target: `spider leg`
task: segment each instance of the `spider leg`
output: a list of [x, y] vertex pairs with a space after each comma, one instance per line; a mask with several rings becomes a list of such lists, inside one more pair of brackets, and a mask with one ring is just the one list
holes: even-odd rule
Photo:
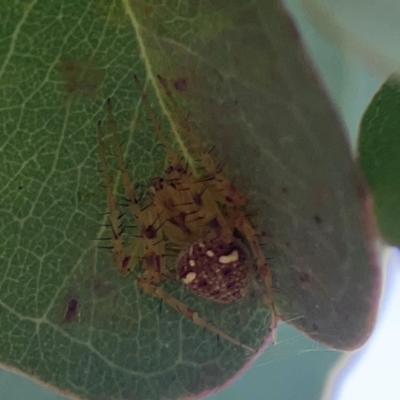
[[162, 299], [164, 301], [169, 305], [177, 310], [181, 314], [195, 324], [208, 330], [213, 333], [214, 333], [223, 339], [252, 353], [256, 353], [254, 349], [241, 343], [213, 325], [209, 323], [198, 315], [198, 313], [193, 310], [183, 303], [167, 293], [167, 292], [156, 286], [148, 282], [149, 280], [144, 277], [138, 280], [138, 286], [146, 293], [156, 298]]
[[259, 272], [264, 281], [265, 289], [266, 290], [263, 296], [264, 301], [271, 312], [271, 323], [270, 327], [272, 335], [273, 342], [276, 343], [277, 316], [278, 316], [274, 301], [274, 294], [271, 270], [269, 268], [264, 255], [258, 243], [254, 229], [246, 219], [243, 213], [240, 213], [235, 220], [235, 228], [239, 230], [244, 236], [250, 247], [251, 253], [256, 261], [256, 265]]
[[118, 164], [121, 175], [126, 197], [128, 201], [132, 214], [135, 216], [136, 220], [140, 223], [140, 210], [138, 198], [137, 198], [134, 185], [130, 177], [127, 169], [127, 165], [124, 157], [123, 152], [121, 147], [117, 129], [117, 124], [113, 114], [111, 99], [107, 99], [107, 104], [108, 118], [107, 122], [108, 130], [112, 135], [112, 145], [114, 153], [117, 159]]
[[112, 233], [111, 241], [112, 245], [112, 251], [115, 264], [122, 275], [126, 275], [129, 271], [124, 261], [125, 259], [125, 255], [120, 222], [120, 211], [118, 210], [116, 197], [113, 192], [112, 186], [112, 182], [109, 171], [108, 166], [105, 148], [104, 138], [104, 134], [100, 120], [97, 125], [98, 135], [98, 144], [100, 160], [103, 177], [104, 185], [106, 192], [108, 210], [108, 218]]
[[[154, 216], [155, 209], [151, 203], [142, 209], [139, 204], [139, 199], [136, 194], [135, 186], [132, 181], [127, 168], [127, 164], [121, 146], [121, 142], [118, 133], [116, 121], [113, 114], [111, 99], [107, 99], [107, 105], [108, 117], [107, 122], [108, 132], [112, 134], [111, 139], [114, 154], [116, 158], [120, 172], [127, 202], [130, 210], [135, 219], [138, 231], [138, 235], [134, 236], [129, 244], [124, 247], [124, 257], [118, 261], [122, 268], [129, 270], [131, 265], [136, 264], [140, 259], [144, 259], [144, 268], [153, 271], [154, 279], [157, 280], [155, 275], [161, 276], [161, 272], [162, 268], [160, 255], [163, 251], [163, 244], [160, 237], [161, 231], [158, 235], [154, 224], [160, 216]], [[153, 243], [158, 242], [156, 246]]]

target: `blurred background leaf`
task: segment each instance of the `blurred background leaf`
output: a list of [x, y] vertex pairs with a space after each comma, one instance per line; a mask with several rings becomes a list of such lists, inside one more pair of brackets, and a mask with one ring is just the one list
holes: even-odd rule
[[391, 245], [400, 246], [400, 182], [398, 178], [400, 173], [400, 85], [397, 79], [390, 78], [382, 86], [372, 100], [362, 119], [360, 130], [358, 153], [359, 162], [374, 198], [374, 207], [380, 231], [384, 239]]

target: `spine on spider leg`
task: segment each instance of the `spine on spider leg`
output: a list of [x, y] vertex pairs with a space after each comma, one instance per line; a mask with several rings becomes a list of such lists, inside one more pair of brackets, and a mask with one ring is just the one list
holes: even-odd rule
[[109, 174], [104, 141], [104, 135], [100, 120], [97, 125], [98, 135], [98, 142], [99, 154], [105, 189], [106, 190], [107, 206], [109, 211], [108, 216], [109, 222], [112, 232], [111, 243], [112, 241], [112, 251], [115, 264], [118, 268], [121, 274], [126, 275], [129, 271], [127, 267], [123, 249], [123, 240], [121, 235], [120, 218], [120, 213], [117, 207], [117, 200], [112, 189], [112, 182]]

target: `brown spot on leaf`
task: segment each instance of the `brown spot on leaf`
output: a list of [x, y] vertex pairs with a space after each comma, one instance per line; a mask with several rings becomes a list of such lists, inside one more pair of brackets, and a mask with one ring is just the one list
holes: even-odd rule
[[154, 7], [152, 5], [148, 4], [145, 3], [142, 7], [142, 11], [145, 16], [151, 16], [151, 13], [152, 15], [154, 11]]
[[65, 82], [65, 90], [70, 95], [82, 94], [86, 97], [93, 98], [98, 94], [104, 79], [105, 73], [102, 69], [97, 68], [93, 65], [93, 61], [68, 59], [61, 62], [59, 68]]
[[311, 279], [308, 273], [304, 272], [302, 272], [299, 274], [299, 278], [300, 282], [304, 283], [308, 283], [312, 280]]
[[188, 82], [187, 78], [183, 77], [178, 77], [174, 82], [174, 86], [176, 90], [182, 92], [186, 91], [188, 86]]
[[320, 214], [315, 214], [314, 219], [317, 224], [321, 224], [322, 222], [322, 220], [320, 216], [318, 215]]
[[64, 314], [63, 322], [68, 323], [72, 322], [78, 316], [79, 312], [79, 304], [78, 299], [73, 297], [68, 300], [66, 306]]

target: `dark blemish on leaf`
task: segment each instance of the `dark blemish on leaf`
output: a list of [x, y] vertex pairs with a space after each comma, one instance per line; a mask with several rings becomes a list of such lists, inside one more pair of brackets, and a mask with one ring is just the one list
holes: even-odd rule
[[144, 4], [146, 5], [142, 6], [142, 11], [144, 15], [149, 16], [154, 13], [154, 7], [148, 4]]
[[74, 298], [70, 298], [67, 303], [65, 311], [64, 316], [63, 322], [68, 323], [72, 322], [77, 316], [79, 313], [79, 304], [78, 299]]
[[318, 331], [319, 329], [318, 325], [315, 323], [314, 324], [313, 322], [312, 327], [314, 331]]
[[174, 82], [174, 86], [176, 90], [182, 92], [186, 91], [188, 86], [188, 82], [187, 78], [182, 77], [178, 77]]
[[93, 61], [89, 61], [69, 59], [61, 62], [59, 68], [64, 79], [66, 92], [70, 95], [82, 94], [86, 97], [92, 98], [96, 97], [103, 82], [105, 74], [105, 72], [98, 68], [94, 67]]
[[291, 243], [290, 242], [286, 242], [285, 245], [288, 249], [289, 248], [291, 247]]
[[282, 187], [281, 190], [282, 194], [288, 194], [288, 189], [286, 187]]
[[305, 272], [303, 272], [299, 274], [299, 278], [300, 282], [304, 283], [308, 283], [311, 282], [311, 279], [309, 274]]
[[21, 190], [23, 189], [23, 186], [19, 186], [18, 189]]
[[317, 224], [321, 224], [322, 220], [320, 216], [318, 215], [320, 214], [315, 214], [314, 219]]

